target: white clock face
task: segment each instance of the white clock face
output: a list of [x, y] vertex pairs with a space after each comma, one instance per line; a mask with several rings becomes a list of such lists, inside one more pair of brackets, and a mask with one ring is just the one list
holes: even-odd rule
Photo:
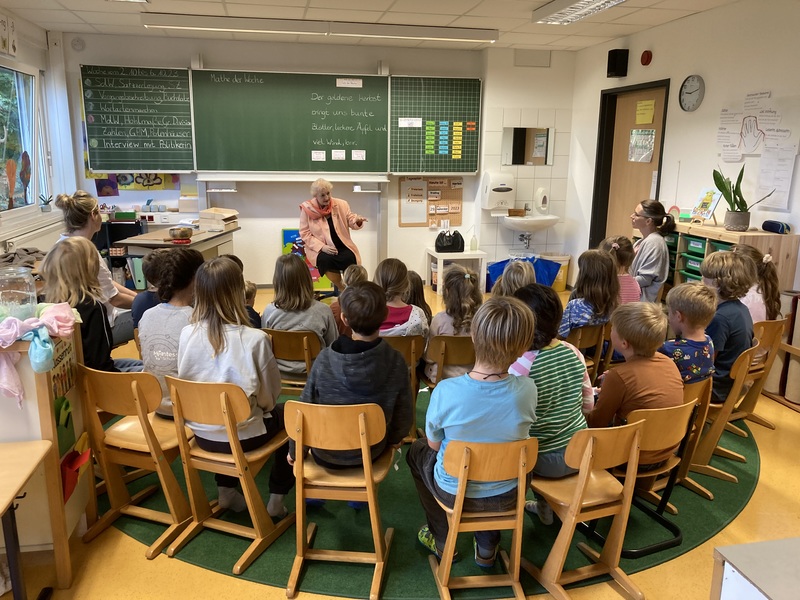
[[679, 94], [679, 101], [681, 108], [685, 111], [690, 112], [695, 110], [699, 107], [703, 100], [705, 91], [705, 84], [703, 78], [698, 75], [691, 75], [684, 80], [681, 86]]

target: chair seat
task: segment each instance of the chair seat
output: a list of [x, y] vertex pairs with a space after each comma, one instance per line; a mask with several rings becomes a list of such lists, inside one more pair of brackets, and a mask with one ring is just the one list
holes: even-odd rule
[[[137, 416], [128, 416], [121, 419], [105, 430], [105, 441], [106, 445], [128, 450], [147, 453], [149, 449], [141, 426]], [[178, 440], [175, 428], [174, 422], [156, 416], [152, 412], [148, 417], [156, 437], [164, 451], [168, 451], [178, 447]], [[187, 435], [190, 439], [193, 435], [191, 431], [187, 429]]]
[[[592, 470], [581, 507], [585, 508], [609, 503], [621, 497], [623, 490], [623, 485], [612, 475], [606, 471]], [[542, 479], [534, 479], [532, 487], [534, 491], [546, 497], [548, 502], [564, 506], [568, 506], [572, 500], [575, 493], [575, 486], [578, 474], [563, 478], [546, 480]]]
[[[310, 454], [304, 461], [305, 480], [306, 484], [321, 487], [350, 487], [354, 488], [366, 486], [363, 470], [361, 466], [350, 469], [328, 469], [317, 464]], [[382, 482], [389, 472], [392, 464], [393, 454], [391, 447], [386, 449], [378, 458], [373, 461], [373, 477], [376, 482]]]
[[[225, 464], [234, 464], [235, 462], [233, 455], [204, 450], [197, 445], [196, 439], [192, 439], [189, 443], [191, 456], [196, 459]], [[249, 452], [245, 452], [244, 455], [248, 463], [258, 463], [269, 457], [275, 450], [279, 446], [286, 441], [285, 436], [278, 435], [264, 445], [256, 449]], [[278, 439], [276, 444], [276, 437]]]
[[[682, 460], [678, 457], [674, 455], [666, 460], [660, 467], [647, 471], [639, 471], [639, 476], [641, 477], [658, 476], [667, 473], [677, 466]], [[617, 467], [612, 470], [612, 474], [617, 477], [622, 477], [625, 475], [625, 471], [622, 467]], [[639, 465], [643, 467], [647, 465]]]
[[305, 384], [307, 380], [307, 374], [299, 374], [287, 373], [281, 372], [281, 379], [282, 383], [289, 384]]

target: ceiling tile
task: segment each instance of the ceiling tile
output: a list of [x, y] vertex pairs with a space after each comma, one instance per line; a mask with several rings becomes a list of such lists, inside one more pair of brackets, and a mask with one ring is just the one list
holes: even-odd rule
[[451, 26], [455, 27], [474, 28], [483, 28], [505, 30], [509, 30], [524, 24], [528, 21], [521, 19], [509, 19], [501, 17], [486, 17], [464, 16], [454, 20]]
[[143, 27], [140, 22], [140, 18], [138, 14], [125, 13], [91, 12], [77, 11], [72, 13], [87, 23], [95, 25], [113, 25], [136, 26], [140, 31]]
[[654, 26], [659, 25], [691, 15], [694, 11], [678, 10], [669, 10], [649, 8], [643, 8], [629, 15], [616, 20], [615, 23]]
[[233, 17], [267, 18], [284, 19], [301, 19], [304, 17], [305, 9], [301, 7], [275, 6], [263, 6], [251, 4], [226, 3], [227, 15]]
[[739, 0], [662, 0], [654, 7], [660, 9], [667, 9], [690, 10], [696, 12], [708, 10], [731, 3]]
[[583, 48], [611, 41], [615, 38], [605, 37], [579, 36], [568, 36], [549, 44], [551, 46], [566, 46], [574, 48]]
[[404, 12], [425, 13], [433, 9], [438, 14], [445, 14], [462, 15], [480, 4], [480, 0], [435, 0], [435, 2], [428, 0], [397, 0], [389, 9], [390, 12]]
[[48, 31], [52, 31], [93, 34], [96, 33], [103, 33], [101, 31], [91, 25], [84, 23], [66, 23], [59, 21], [50, 22], [44, 21], [37, 21], [37, 25], [38, 25]]
[[146, 12], [178, 14], [224, 16], [224, 7], [222, 3], [215, 3], [192, 1], [170, 0], [159, 0], [151, 4], [143, 5]]
[[372, 11], [386, 11], [391, 4], [393, 0], [369, 0], [369, 3], [362, 0], [308, 0], [307, 6], [310, 8], [320, 8], [342, 10], [361, 10], [368, 9]]
[[466, 15], [471, 16], [490, 16], [488, 17], [500, 16], [508, 18], [518, 18], [530, 21], [533, 9], [530, 2], [522, 2], [510, 0], [484, 0], [478, 5], [467, 12]]
[[436, 26], [449, 26], [457, 17], [452, 15], [434, 14], [430, 14], [424, 15], [416, 13], [387, 12], [382, 16], [378, 22], [382, 23], [393, 24], [421, 25]]
[[20, 8], [13, 11], [19, 17], [37, 24], [41, 22], [57, 23], [62, 24], [56, 31], [65, 31], [63, 25], [84, 23], [83, 21], [69, 11], [57, 10], [40, 10]]
[[[616, 23], [597, 23], [585, 31], [586, 35], [617, 37], [623, 37], [631, 35], [639, 31], [646, 29], [646, 25], [640, 25]], [[579, 32], [574, 35], [583, 35]]]
[[625, 4], [613, 7], [581, 20], [581, 22], [588, 23], [604, 23], [611, 22], [636, 12], [638, 9], [633, 7], [629, 7]]
[[312, 20], [346, 21], [368, 23], [374, 23], [380, 18], [383, 13], [377, 11], [355, 10], [345, 10], [325, 9], [309, 8], [306, 12], [306, 18]]
[[[247, 4], [254, 4], [268, 6], [277, 6], [300, 7], [305, 8], [307, 5], [307, 0], [236, 0], [236, 3]], [[213, 1], [220, 1], [218, 0], [210, 0]]]
[[13, 10], [17, 8], [42, 9], [53, 9], [57, 10], [63, 8], [56, 0], [0, 0], [0, 6], [5, 9], [9, 9]]
[[518, 44], [537, 45], [545, 45], [571, 36], [559, 35], [531, 34], [515, 33], [509, 33], [507, 34], [502, 34], [499, 41], [506, 44], [511, 43], [515, 48]]
[[[109, 35], [125, 35], [138, 36], [147, 35], [149, 36], [154, 34], [162, 37], [166, 37], [166, 30], [154, 30], [151, 32], [147, 32], [144, 27], [139, 24], [125, 25], [116, 25], [110, 24], [108, 25], [98, 25], [94, 27], [98, 33]], [[87, 41], [87, 46], [91, 43]]]
[[[75, 11], [79, 10], [87, 12], [95, 11], [96, 12], [131, 12], [136, 13], [143, 12], [143, 5], [138, 3], [126, 2], [110, 2], [106, 0], [58, 0], [60, 7]], [[7, 1], [18, 2], [21, 0], [1, 0], [4, 5]]]

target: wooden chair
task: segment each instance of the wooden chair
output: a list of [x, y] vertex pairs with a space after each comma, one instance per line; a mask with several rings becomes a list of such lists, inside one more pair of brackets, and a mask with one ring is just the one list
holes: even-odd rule
[[738, 479], [733, 475], [721, 469], [710, 465], [710, 460], [717, 451], [717, 447], [722, 434], [725, 429], [728, 419], [740, 397], [749, 373], [749, 368], [759, 348], [758, 341], [756, 344], [741, 354], [737, 359], [731, 369], [730, 376], [734, 381], [731, 390], [723, 404], [709, 404], [707, 419], [709, 424], [705, 432], [701, 434], [690, 469], [692, 471], [734, 483], [738, 483]]
[[133, 329], [133, 339], [138, 355], [139, 359], [141, 359], [142, 358], [140, 338], [139, 337], [139, 332], [138, 327], [137, 327]]
[[610, 323], [587, 326], [572, 329], [566, 338], [566, 341], [576, 347], [584, 356], [588, 374], [593, 385], [595, 385], [597, 377], [600, 373], [600, 368], [604, 342], [608, 330], [610, 336]]
[[[641, 481], [661, 477], [667, 480], [657, 508], [653, 509], [635, 496], [632, 502], [646, 516], [660, 525], [672, 535], [668, 538], [636, 549], [623, 548], [621, 554], [623, 558], [634, 559], [650, 555], [660, 551], [678, 546], [682, 543], [683, 536], [679, 526], [663, 516], [678, 477], [678, 469], [681, 464], [692, 430], [692, 423], [696, 412], [697, 400], [692, 400], [677, 406], [653, 409], [641, 409], [632, 411], [627, 417], [630, 422], [643, 421], [640, 443], [640, 451], [657, 452], [673, 449], [680, 444], [677, 453], [668, 457], [661, 466], [644, 471], [639, 470], [635, 476]], [[612, 474], [617, 477], [626, 477], [626, 468], [617, 467], [612, 470]], [[606, 539], [595, 531], [593, 522], [591, 531], [593, 537], [602, 545]]]
[[[179, 455], [178, 440], [173, 422], [157, 417], [154, 412], [161, 404], [162, 390], [158, 380], [150, 373], [115, 373], [98, 371], [79, 364], [79, 372], [84, 391], [87, 427], [93, 452], [104, 476], [103, 486], [108, 493], [110, 508], [83, 536], [83, 542], [90, 542], [123, 514], [168, 525], [166, 531], [147, 548], [146, 558], [153, 559], [187, 527], [191, 519], [190, 508], [170, 466], [173, 460]], [[139, 506], [139, 502], [153, 494], [158, 486], [150, 486], [132, 496], [127, 489], [124, 465], [157, 474], [170, 512], [163, 512]], [[103, 428], [98, 410], [122, 418], [107, 428]], [[185, 435], [191, 438], [191, 432], [186, 431]]]
[[423, 380], [429, 388], [433, 389], [437, 382], [445, 378], [444, 371], [445, 366], [456, 365], [473, 365], [475, 361], [475, 352], [471, 336], [447, 335], [437, 335], [430, 339], [427, 350], [427, 356], [435, 361], [437, 366], [437, 381], [431, 381], [427, 379]]
[[[684, 451], [681, 456], [681, 462], [677, 469], [676, 483], [710, 500], [714, 499], [713, 493], [690, 477], [689, 472], [706, 419], [711, 396], [712, 378], [708, 377], [702, 380], [684, 385], [684, 404], [697, 403], [697, 410], [691, 424], [690, 434]], [[641, 490], [637, 488], [636, 495], [657, 506], [658, 506], [662, 499], [656, 492], [663, 490], [668, 485], [668, 478], [663, 477], [656, 480], [650, 490]], [[665, 509], [673, 515], [678, 514], [678, 510], [672, 503], [668, 501]]]
[[[365, 563], [375, 564], [369, 599], [379, 598], [394, 530], [390, 528], [383, 532], [378, 504], [377, 485], [388, 475], [392, 462], [392, 449], [388, 448], [373, 463], [369, 448], [385, 438], [386, 424], [383, 411], [377, 404], [337, 405], [315, 405], [288, 400], [284, 412], [287, 431], [296, 444], [295, 456], [297, 535], [296, 555], [287, 586], [287, 597], [295, 598], [304, 561], [311, 560]], [[368, 502], [374, 548], [374, 552], [362, 552], [311, 548], [316, 531], [316, 523], [306, 524], [306, 499], [323, 499]], [[363, 465], [350, 469], [329, 470], [319, 466], [307, 451], [310, 447], [333, 451], [342, 450], [361, 450]]]
[[[274, 541], [296, 520], [292, 512], [275, 524], [269, 515], [254, 479], [271, 455], [289, 439], [284, 432], [279, 433], [266, 444], [258, 449], [245, 453], [238, 438], [237, 424], [248, 419], [251, 413], [249, 400], [240, 386], [227, 383], [198, 383], [167, 376], [166, 380], [173, 401], [175, 426], [178, 431], [179, 444], [192, 511], [191, 523], [167, 550], [168, 556], [174, 556], [176, 552], [205, 528], [212, 529], [254, 540], [234, 565], [233, 573], [239, 575]], [[209, 502], [198, 471], [205, 471], [239, 478], [252, 522], [252, 527], [222, 520], [217, 518], [223, 510], [216, 500]], [[225, 426], [232, 454], [210, 452], [202, 449], [186, 435], [185, 421]]]
[[292, 331], [266, 328], [262, 329], [271, 337], [273, 353], [276, 359], [291, 361], [304, 361], [306, 369], [304, 374], [289, 374], [281, 373], [281, 394], [298, 395], [302, 392], [314, 361], [321, 350], [321, 344], [318, 335], [312, 331], [300, 330]]
[[[539, 568], [526, 559], [522, 558], [522, 566], [533, 576], [557, 599], [565, 600], [571, 598], [563, 585], [608, 574], [617, 582], [626, 597], [643, 600], [644, 595], [619, 566], [621, 552], [635, 485], [639, 454], [639, 445], [642, 423], [638, 422], [618, 427], [582, 430], [574, 434], [566, 450], [565, 458], [567, 465], [580, 470], [577, 474], [560, 479], [534, 479], [532, 489], [547, 501], [562, 522], [558, 536], [543, 566]], [[614, 515], [607, 540], [600, 554], [582, 542], [577, 547], [595, 563], [564, 573], [563, 568], [578, 523]], [[606, 470], [626, 463], [625, 476], [622, 483]]]
[[763, 321], [754, 324], [754, 338], [758, 340], [760, 349], [749, 369], [748, 383], [752, 382], [749, 388], [742, 399], [728, 418], [727, 430], [746, 438], [748, 433], [730, 422], [741, 419], [745, 419], [774, 430], [776, 425], [766, 419], [754, 413], [758, 400], [781, 345], [783, 334], [789, 320], [785, 318], [781, 320]]
[[[538, 441], [535, 437], [515, 442], [503, 443], [473, 443], [454, 440], [449, 443], [445, 451], [443, 467], [447, 473], [459, 480], [454, 506], [451, 508], [439, 502], [448, 519], [448, 534], [440, 561], [433, 555], [428, 556], [441, 600], [450, 600], [450, 589], [497, 587], [512, 586], [515, 598], [522, 600], [526, 598], [519, 581], [525, 498], [527, 487], [527, 475], [533, 468], [537, 460]], [[510, 557], [503, 549], [500, 554], [507, 573], [481, 576], [451, 577], [450, 573], [458, 535], [462, 532], [474, 532], [486, 530], [512, 530]], [[517, 479], [517, 505], [511, 510], [499, 512], [465, 512], [463, 508], [468, 481], [493, 481]]]
[[423, 336], [419, 335], [413, 336], [391, 336], [383, 337], [382, 340], [402, 354], [405, 361], [409, 369], [409, 374], [412, 399], [412, 423], [408, 439], [408, 441], [412, 441], [417, 438], [416, 429], [416, 406], [419, 389], [419, 382], [417, 372], [417, 366], [424, 353], [425, 341]]

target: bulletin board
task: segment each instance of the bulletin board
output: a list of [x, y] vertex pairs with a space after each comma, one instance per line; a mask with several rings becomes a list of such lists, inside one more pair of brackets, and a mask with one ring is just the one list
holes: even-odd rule
[[462, 226], [463, 194], [463, 177], [401, 177], [399, 181], [400, 187], [400, 192], [398, 218], [400, 227], [443, 227], [443, 221], [449, 221], [449, 227]]

